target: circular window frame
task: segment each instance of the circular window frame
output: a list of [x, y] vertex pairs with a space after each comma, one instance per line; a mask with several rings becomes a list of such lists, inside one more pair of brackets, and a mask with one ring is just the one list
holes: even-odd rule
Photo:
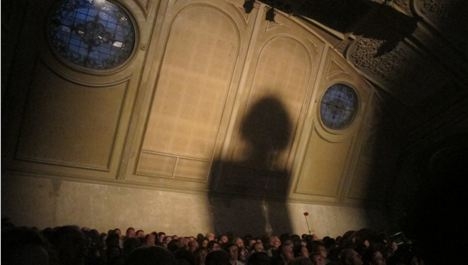
[[[358, 115], [359, 115], [361, 106], [361, 99], [359, 91], [355, 87], [355, 86], [347, 82], [340, 81], [338, 82], [334, 82], [328, 85], [323, 90], [318, 101], [317, 106], [317, 119], [318, 119], [322, 129], [326, 132], [330, 134], [337, 135], [345, 134], [354, 129]], [[346, 87], [352, 90], [355, 96], [355, 105], [353, 113], [347, 124], [342, 127], [338, 128], [333, 128], [328, 125], [324, 120], [322, 113], [322, 103], [324, 98], [329, 89], [337, 85], [341, 85]]]
[[51, 43], [50, 35], [49, 30], [50, 32], [49, 24], [53, 14], [55, 13], [60, 6], [64, 4], [64, 1], [61, 1], [54, 3], [50, 6], [45, 19], [44, 32], [44, 37], [48, 48], [47, 49], [50, 53], [54, 59], [56, 61], [64, 65], [73, 70], [88, 74], [95, 75], [107, 75], [116, 73], [128, 68], [131, 64], [131, 61], [133, 61], [138, 50], [140, 37], [139, 28], [137, 21], [127, 7], [121, 3], [117, 1], [113, 0], [104, 0], [116, 6], [126, 15], [129, 20], [129, 23], [133, 26], [134, 38], [133, 46], [127, 58], [121, 62], [117, 66], [107, 69], [99, 69], [87, 67], [73, 62], [58, 53]]

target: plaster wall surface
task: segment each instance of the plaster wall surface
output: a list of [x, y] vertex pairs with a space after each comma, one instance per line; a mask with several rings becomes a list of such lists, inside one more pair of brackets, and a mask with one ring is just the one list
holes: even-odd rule
[[[124, 187], [116, 185], [108, 185], [88, 183], [46, 178], [11, 175], [2, 187], [2, 217], [8, 217], [15, 225], [34, 226], [42, 229], [48, 227], [67, 225], [94, 228], [101, 232], [116, 228], [123, 230], [130, 226], [150, 232], [155, 231], [163, 231], [168, 234], [185, 235], [194, 235], [213, 231], [214, 227], [211, 206], [205, 193], [184, 193], [141, 188]], [[309, 212], [307, 220], [312, 233], [320, 237], [341, 235], [349, 230], [356, 230], [374, 225], [382, 221], [377, 210], [373, 213], [356, 207], [305, 204], [296, 202], [287, 203], [293, 229], [292, 233], [301, 234], [309, 232], [303, 212]], [[260, 236], [265, 231], [250, 231], [251, 224], [246, 224], [241, 220], [251, 220], [258, 217], [248, 217], [253, 213], [246, 211], [237, 214], [237, 218], [232, 221], [232, 231], [227, 231], [241, 236], [248, 233]], [[237, 199], [218, 202], [217, 207], [224, 207], [228, 210], [248, 209], [250, 200]], [[374, 217], [369, 219], [369, 214]]]

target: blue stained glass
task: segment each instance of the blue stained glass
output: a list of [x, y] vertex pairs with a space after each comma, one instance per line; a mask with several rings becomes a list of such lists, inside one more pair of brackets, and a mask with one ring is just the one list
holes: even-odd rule
[[48, 28], [47, 32], [51, 47], [58, 56], [80, 66], [100, 70], [111, 69], [119, 66], [125, 62], [131, 55], [135, 45], [135, 29], [128, 14], [119, 6], [109, 1], [101, 0], [65, 0], [57, 5], [49, 17]]
[[358, 99], [355, 91], [351, 88], [343, 84], [335, 84], [328, 88], [323, 97], [321, 101], [320, 109], [320, 113], [322, 121], [329, 128], [337, 130], [346, 128], [350, 124], [354, 118], [355, 114], [357, 110]]

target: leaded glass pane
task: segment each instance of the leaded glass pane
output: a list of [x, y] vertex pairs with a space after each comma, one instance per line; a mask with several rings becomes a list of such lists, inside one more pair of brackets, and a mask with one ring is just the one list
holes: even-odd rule
[[321, 101], [320, 110], [321, 119], [325, 126], [335, 130], [342, 129], [346, 128], [352, 121], [355, 115], [357, 108], [358, 103], [357, 96], [354, 90], [348, 86], [341, 84], [335, 84], [328, 88], [323, 97]]
[[48, 37], [52, 48], [58, 56], [77, 65], [93, 69], [103, 70], [114, 68], [124, 63], [130, 56], [135, 45], [135, 30], [129, 15], [119, 6], [109, 1], [103, 0], [65, 0], [56, 6], [49, 18], [48, 29]]

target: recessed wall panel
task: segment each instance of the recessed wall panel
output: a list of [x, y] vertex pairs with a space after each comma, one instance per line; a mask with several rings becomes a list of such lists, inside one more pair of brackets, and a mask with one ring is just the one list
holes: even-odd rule
[[60, 77], [51, 71], [44, 64], [38, 64], [28, 96], [21, 127], [15, 158], [22, 160], [82, 168], [89, 168], [101, 170], [108, 170], [125, 93], [127, 86], [127, 82], [108, 86], [92, 87], [73, 83]]
[[201, 161], [189, 159], [179, 158], [177, 166], [175, 173], [176, 178], [184, 178], [192, 180], [206, 181], [210, 170], [211, 163], [207, 161]]
[[173, 176], [173, 172], [177, 162], [177, 158], [165, 155], [148, 153], [141, 153], [139, 161], [141, 165], [138, 168], [137, 174], [149, 176], [154, 176], [172, 178]]
[[[222, 116], [236, 61], [239, 53], [240, 39], [236, 26], [230, 17], [217, 8], [205, 5], [193, 5], [182, 9], [173, 20], [153, 101], [150, 112], [142, 150], [178, 157], [207, 160], [211, 159]], [[149, 167], [145, 164], [152, 161], [139, 161], [139, 167]], [[188, 169], [182, 169], [178, 172], [184, 172]], [[198, 171], [193, 174], [203, 174]]]
[[301, 194], [325, 196], [326, 197], [337, 197], [344, 170], [345, 170], [346, 163], [351, 143], [351, 139], [345, 139], [339, 142], [330, 142], [320, 137], [316, 130], [311, 135], [305, 155], [303, 165], [300, 172], [300, 176], [295, 187], [295, 192]]
[[[278, 146], [275, 161], [276, 165], [285, 165], [288, 157], [294, 132], [293, 129], [297, 123], [306, 97], [312, 68], [311, 55], [304, 45], [304, 44], [293, 38], [286, 36], [281, 36], [270, 40], [262, 47], [254, 73], [253, 82], [247, 103], [243, 109], [243, 117], [239, 120], [238, 131], [249, 130], [255, 131], [254, 129], [244, 128], [246, 119], [248, 119], [252, 109], [265, 98], [272, 98], [278, 101], [281, 106], [275, 107], [279, 114], [274, 116], [268, 121], [263, 122], [273, 124], [282, 121], [283, 124], [277, 124], [275, 128], [262, 123], [248, 125], [252, 127], [262, 126], [265, 128], [271, 128], [276, 129], [276, 132], [265, 132], [264, 138], [270, 138], [277, 135], [279, 131], [286, 130], [282, 132], [287, 138], [287, 145]], [[251, 142], [242, 137], [241, 132], [235, 136], [236, 138], [236, 144], [234, 144], [234, 160], [243, 160], [253, 146]], [[281, 119], [280, 111], [285, 113], [285, 121]], [[258, 111], [272, 112], [267, 107]], [[262, 113], [258, 113], [256, 117], [261, 117]], [[271, 143], [275, 145], [278, 143]], [[279, 107], [283, 108], [278, 110]]]

